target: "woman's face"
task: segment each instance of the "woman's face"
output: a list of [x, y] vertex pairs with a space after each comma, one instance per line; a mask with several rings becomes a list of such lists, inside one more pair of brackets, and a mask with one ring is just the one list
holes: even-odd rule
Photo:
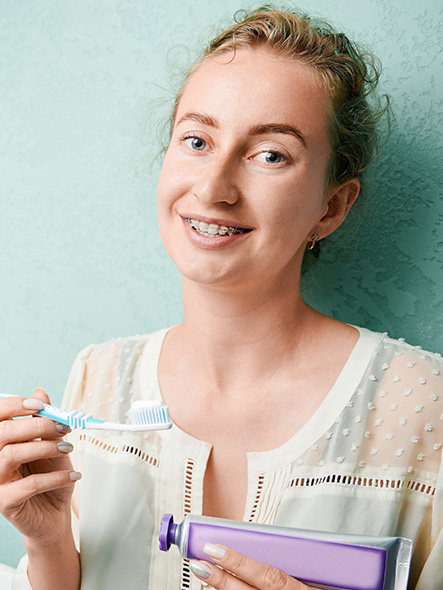
[[158, 190], [158, 213], [161, 236], [168, 253], [185, 278], [208, 284], [253, 285], [284, 277], [287, 272], [299, 272], [305, 244], [314, 232], [325, 235], [320, 221], [328, 213], [328, 193], [326, 178], [330, 152], [328, 125], [331, 106], [327, 92], [312, 69], [296, 61], [276, 56], [264, 49], [243, 49], [236, 52], [206, 60], [188, 82], [178, 107], [174, 128], [161, 173]]

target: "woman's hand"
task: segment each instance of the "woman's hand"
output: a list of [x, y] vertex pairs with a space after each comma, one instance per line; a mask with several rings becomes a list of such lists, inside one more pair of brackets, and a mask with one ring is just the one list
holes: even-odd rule
[[45, 418], [38, 418], [14, 420], [12, 418], [22, 416], [31, 416], [44, 406], [41, 402], [50, 403], [47, 394], [41, 389], [37, 389], [32, 398], [14, 397], [0, 399], [0, 512], [25, 536], [25, 540], [36, 546], [47, 547], [58, 544], [70, 531], [70, 502], [75, 480], [80, 478], [80, 474], [74, 472], [68, 454], [73, 448], [71, 444], [61, 439], [70, 429]]
[[313, 590], [311, 588], [274, 567], [255, 561], [240, 554], [231, 549], [218, 545], [208, 543], [204, 546], [204, 550], [216, 565], [203, 561], [191, 561], [190, 565], [192, 573], [217, 590]]

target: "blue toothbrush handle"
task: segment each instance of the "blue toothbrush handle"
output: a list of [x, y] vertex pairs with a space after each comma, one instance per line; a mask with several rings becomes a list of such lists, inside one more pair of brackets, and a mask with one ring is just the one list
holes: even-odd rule
[[75, 411], [68, 411], [46, 404], [44, 409], [37, 412], [37, 415], [43, 416], [66, 425], [73, 429], [78, 428], [83, 429], [87, 428], [87, 424], [91, 426], [94, 425], [103, 424], [105, 421], [93, 418], [91, 414], [86, 414], [83, 412]]

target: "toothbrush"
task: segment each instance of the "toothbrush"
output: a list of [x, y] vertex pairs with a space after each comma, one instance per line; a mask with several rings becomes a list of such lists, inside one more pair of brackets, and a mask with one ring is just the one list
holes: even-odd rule
[[[141, 400], [133, 402], [129, 411], [130, 424], [125, 424], [109, 422], [93, 418], [91, 414], [87, 414], [75, 410], [69, 411], [44, 403], [44, 408], [36, 413], [37, 415], [49, 418], [54, 421], [67, 425], [71, 428], [102, 430], [127, 431], [147, 431], [168, 429], [172, 427], [172, 422], [169, 415], [168, 406], [164, 405], [162, 401], [148, 401]], [[0, 394], [0, 398], [13, 397], [19, 397], [9, 394]]]

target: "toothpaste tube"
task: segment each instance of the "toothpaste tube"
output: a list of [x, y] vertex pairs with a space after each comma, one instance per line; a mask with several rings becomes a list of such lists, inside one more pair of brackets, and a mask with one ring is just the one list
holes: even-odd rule
[[181, 524], [175, 524], [172, 515], [166, 514], [161, 521], [159, 540], [161, 551], [168, 551], [171, 544], [175, 544], [184, 558], [211, 561], [203, 549], [205, 543], [221, 544], [255, 560], [275, 567], [307, 584], [327, 590], [406, 590], [412, 551], [412, 540], [399, 537], [380, 537], [323, 532], [234, 521], [203, 516], [187, 515]]

